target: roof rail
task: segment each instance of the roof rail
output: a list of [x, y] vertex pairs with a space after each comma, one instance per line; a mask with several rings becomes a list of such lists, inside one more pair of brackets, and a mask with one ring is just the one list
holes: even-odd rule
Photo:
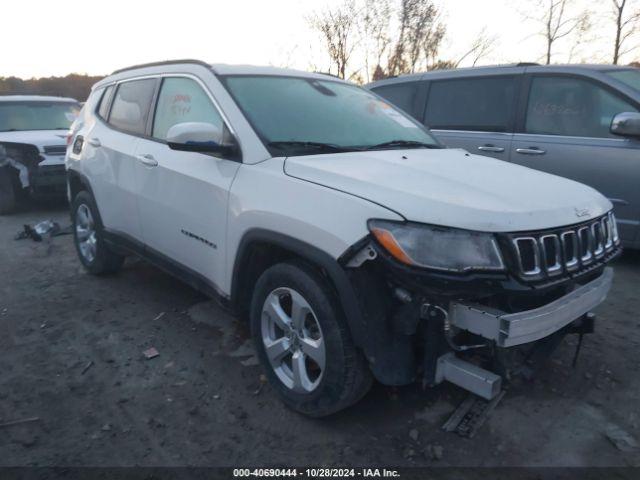
[[537, 66], [541, 65], [540, 64], [536, 62], [520, 62], [515, 65], [518, 67]]
[[312, 73], [321, 75], [325, 75], [329, 76], [343, 80], [342, 78], [341, 78], [337, 75], [333, 74], [329, 72], [317, 71], [313, 71]]
[[205, 62], [195, 59], [180, 59], [178, 60], [170, 60], [154, 62], [136, 65], [119, 69], [113, 71], [111, 75], [135, 69], [149, 67], [167, 65], [187, 63], [192, 64], [203, 66], [210, 69], [211, 65]]

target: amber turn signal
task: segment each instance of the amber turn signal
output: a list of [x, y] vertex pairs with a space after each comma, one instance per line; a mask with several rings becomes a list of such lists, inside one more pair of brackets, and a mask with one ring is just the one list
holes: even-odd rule
[[414, 263], [408, 255], [404, 251], [390, 232], [384, 229], [375, 227], [370, 230], [381, 245], [397, 260], [407, 265], [414, 265]]

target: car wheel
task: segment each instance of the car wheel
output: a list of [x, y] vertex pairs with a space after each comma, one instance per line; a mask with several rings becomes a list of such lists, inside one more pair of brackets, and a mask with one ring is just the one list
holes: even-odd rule
[[17, 197], [10, 169], [8, 167], [0, 168], [0, 214], [7, 214], [12, 213], [15, 211], [17, 204]]
[[325, 416], [345, 408], [362, 398], [371, 386], [372, 378], [369, 368], [362, 354], [354, 345], [335, 294], [325, 280], [312, 268], [302, 263], [282, 263], [269, 268], [260, 277], [254, 290], [251, 306], [251, 331], [256, 348], [269, 380], [286, 404], [298, 412], [315, 417]]
[[112, 251], [104, 241], [103, 229], [95, 201], [90, 193], [83, 191], [76, 196], [72, 205], [72, 220], [74, 241], [79, 258], [86, 270], [93, 274], [97, 275], [116, 272], [123, 266], [124, 256]]

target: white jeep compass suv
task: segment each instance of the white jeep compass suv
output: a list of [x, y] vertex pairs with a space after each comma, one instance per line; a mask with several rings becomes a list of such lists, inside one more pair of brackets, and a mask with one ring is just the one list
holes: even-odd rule
[[140, 255], [222, 301], [250, 323], [255, 345], [271, 383], [289, 406], [307, 415], [324, 416], [354, 403], [366, 393], [373, 378], [387, 385], [402, 385], [419, 380], [426, 386], [448, 380], [489, 400], [500, 392], [502, 379], [531, 370], [534, 360], [545, 356], [568, 333], [589, 333], [593, 327], [592, 309], [603, 301], [612, 283], [612, 270], [605, 265], [621, 251], [611, 203], [596, 191], [573, 181], [455, 149], [444, 149], [421, 124], [368, 91], [327, 75], [260, 67], [211, 65], [195, 61], [176, 61], [134, 67], [118, 71], [95, 85], [81, 116], [72, 127], [72, 142], [67, 153], [68, 185], [77, 250], [82, 264], [94, 275], [117, 271], [127, 254]]

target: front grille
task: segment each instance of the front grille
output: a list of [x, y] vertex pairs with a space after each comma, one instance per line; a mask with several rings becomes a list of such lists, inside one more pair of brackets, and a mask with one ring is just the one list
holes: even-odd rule
[[615, 216], [611, 212], [601, 218], [582, 224], [549, 231], [509, 235], [510, 246], [515, 255], [517, 272], [523, 279], [536, 280], [558, 276], [583, 270], [602, 262], [620, 246], [620, 240], [616, 224]]
[[66, 154], [66, 148], [68, 148], [64, 145], [54, 145], [50, 146], [44, 146], [44, 150], [45, 154], [54, 156], [61, 156]]

